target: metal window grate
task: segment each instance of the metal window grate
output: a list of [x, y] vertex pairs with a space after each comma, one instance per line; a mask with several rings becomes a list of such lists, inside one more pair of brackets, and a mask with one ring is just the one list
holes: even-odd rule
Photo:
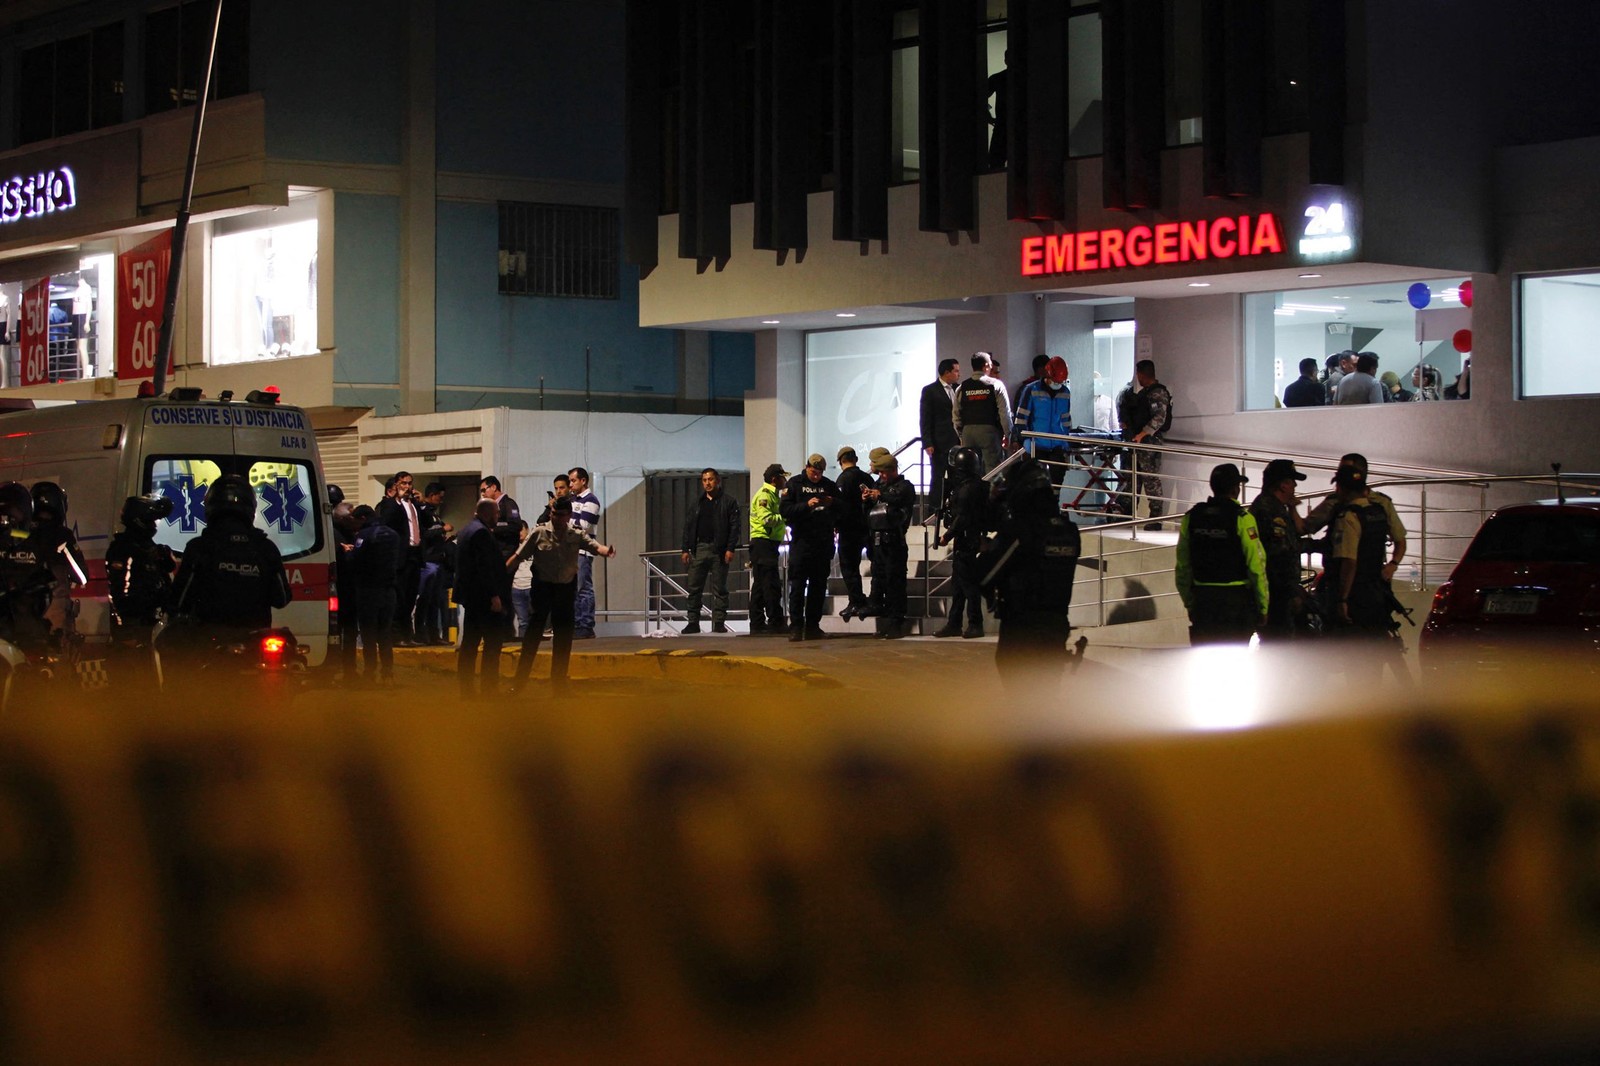
[[619, 282], [619, 212], [612, 208], [513, 202], [499, 203], [499, 291], [504, 294], [592, 299], [618, 299]]

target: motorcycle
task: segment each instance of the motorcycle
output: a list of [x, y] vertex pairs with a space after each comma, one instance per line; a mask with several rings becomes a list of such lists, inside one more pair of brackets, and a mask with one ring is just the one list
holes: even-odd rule
[[163, 691], [203, 679], [226, 679], [243, 684], [266, 697], [286, 696], [303, 687], [307, 679], [309, 646], [299, 643], [288, 627], [275, 627], [246, 631], [200, 631], [192, 624], [167, 621], [157, 626], [153, 638], [153, 656], [158, 686]]

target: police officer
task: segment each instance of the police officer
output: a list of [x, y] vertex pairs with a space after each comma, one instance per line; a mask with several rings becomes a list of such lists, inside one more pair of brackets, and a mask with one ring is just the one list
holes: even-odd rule
[[75, 635], [76, 606], [71, 599], [72, 588], [87, 585], [86, 563], [72, 532], [67, 525], [68, 504], [66, 492], [54, 481], [41, 481], [34, 485], [31, 493], [33, 514], [31, 535], [39, 558], [50, 570], [55, 581], [45, 615], [52, 640], [64, 643]]
[[0, 637], [24, 649], [42, 646], [48, 633], [45, 614], [53, 578], [50, 570], [45, 564], [31, 535], [32, 501], [28, 489], [16, 481], [0, 485], [0, 598]]
[[137, 674], [148, 664], [148, 650], [154, 628], [164, 617], [169, 603], [177, 562], [170, 548], [155, 541], [156, 524], [172, 513], [173, 500], [161, 495], [127, 497], [119, 517], [123, 528], [113, 535], [106, 551], [105, 561], [112, 611], [112, 645], [123, 668]]
[[837, 485], [823, 474], [827, 464], [822, 455], [813, 453], [808, 458], [802, 473], [789, 482], [779, 512], [791, 529], [789, 580], [791, 642], [825, 638], [820, 625], [826, 594], [826, 587], [834, 549], [835, 509], [839, 495]]
[[839, 568], [849, 602], [840, 613], [840, 619], [847, 621], [854, 616], [865, 617], [872, 613], [863, 586], [860, 570], [861, 561], [872, 540], [867, 521], [866, 495], [872, 485], [872, 478], [859, 467], [857, 453], [851, 446], [839, 448], [837, 457], [841, 470], [836, 482], [839, 492], [835, 515], [838, 538]]
[[204, 500], [205, 529], [187, 545], [175, 581], [174, 615], [212, 627], [223, 627], [246, 631], [271, 627], [273, 609], [287, 606], [292, 596], [279, 550], [263, 531], [253, 525], [257, 498], [248, 480], [240, 475], [226, 475], [211, 483]]
[[909, 481], [899, 476], [898, 460], [887, 448], [878, 447], [870, 453], [871, 467], [878, 480], [864, 490], [864, 504], [867, 509], [867, 522], [872, 538], [872, 610], [879, 618], [878, 637], [885, 639], [900, 639], [907, 635], [905, 626], [908, 549], [906, 537], [916, 500], [916, 491]]
[[1054, 679], [1066, 661], [1065, 645], [1070, 633], [1070, 606], [1081, 543], [1076, 525], [1062, 513], [1045, 468], [1031, 457], [1025, 455], [1008, 468], [997, 504], [999, 527], [993, 546], [979, 557], [982, 586], [993, 591], [1000, 626], [995, 662], [1003, 682], [1011, 685], [1035, 675]]
[[1244, 642], [1264, 623], [1269, 601], [1265, 557], [1254, 517], [1237, 502], [1244, 476], [1236, 465], [1225, 463], [1212, 468], [1209, 479], [1212, 497], [1190, 509], [1181, 522], [1176, 561], [1176, 584], [1183, 603], [1189, 613], [1191, 642], [1196, 645], [1211, 643]]
[[1301, 582], [1303, 551], [1300, 535], [1304, 525], [1295, 503], [1297, 482], [1306, 479], [1291, 460], [1279, 459], [1268, 463], [1264, 471], [1262, 490], [1250, 504], [1250, 511], [1256, 522], [1264, 551], [1269, 594], [1266, 622], [1261, 630], [1262, 639], [1288, 639], [1295, 634], [1298, 620], [1303, 614], [1304, 591]]
[[[939, 545], [955, 544], [951, 556], [953, 590], [946, 624], [934, 633], [934, 637], [951, 637], [978, 638], [983, 636], [982, 597], [978, 559], [984, 537], [989, 529], [988, 516], [989, 484], [981, 479], [979, 468], [980, 458], [975, 450], [958, 446], [948, 452], [947, 467], [953, 486], [945, 532]], [[966, 627], [962, 626], [963, 613], [966, 618]]]

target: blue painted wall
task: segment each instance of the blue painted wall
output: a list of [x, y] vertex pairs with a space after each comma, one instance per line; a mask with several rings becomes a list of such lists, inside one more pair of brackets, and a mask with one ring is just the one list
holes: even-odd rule
[[251, 87], [263, 93], [267, 104], [266, 146], [269, 156], [285, 159], [320, 160], [396, 165], [401, 161], [401, 133], [406, 103], [404, 5], [366, 0], [276, 0], [252, 5], [250, 55]]
[[485, 0], [459, 8], [465, 17], [452, 18], [442, 4], [437, 33], [438, 163], [440, 170], [478, 172], [588, 183], [620, 183], [623, 175], [623, 17], [621, 0]]
[[[397, 383], [400, 276], [400, 210], [398, 198], [355, 194], [337, 193], [334, 202], [335, 229], [334, 268], [336, 358], [334, 372], [336, 389], [343, 383]], [[385, 412], [390, 404], [378, 403], [379, 412]]]
[[714, 332], [709, 335], [709, 349], [711, 368], [711, 390], [714, 397], [742, 400], [745, 392], [755, 388], [754, 360], [754, 336], [748, 333]]
[[[498, 222], [496, 205], [441, 202], [438, 211], [437, 252], [438, 290], [437, 335], [439, 384], [537, 389], [542, 374], [546, 389], [584, 390], [584, 348], [589, 347], [592, 390], [671, 397], [677, 390], [676, 340], [673, 331], [638, 328], [638, 272], [625, 267], [618, 300], [582, 300], [502, 295], [498, 293]], [[536, 406], [536, 397], [529, 397], [523, 406]]]

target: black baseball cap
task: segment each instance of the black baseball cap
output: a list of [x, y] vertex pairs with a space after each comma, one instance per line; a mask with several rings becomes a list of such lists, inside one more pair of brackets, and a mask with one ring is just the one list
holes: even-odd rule
[[1276, 459], [1268, 463], [1263, 473], [1263, 484], [1270, 486], [1282, 480], [1291, 478], [1297, 481], [1306, 480], [1307, 475], [1297, 470], [1293, 461], [1285, 459]]

